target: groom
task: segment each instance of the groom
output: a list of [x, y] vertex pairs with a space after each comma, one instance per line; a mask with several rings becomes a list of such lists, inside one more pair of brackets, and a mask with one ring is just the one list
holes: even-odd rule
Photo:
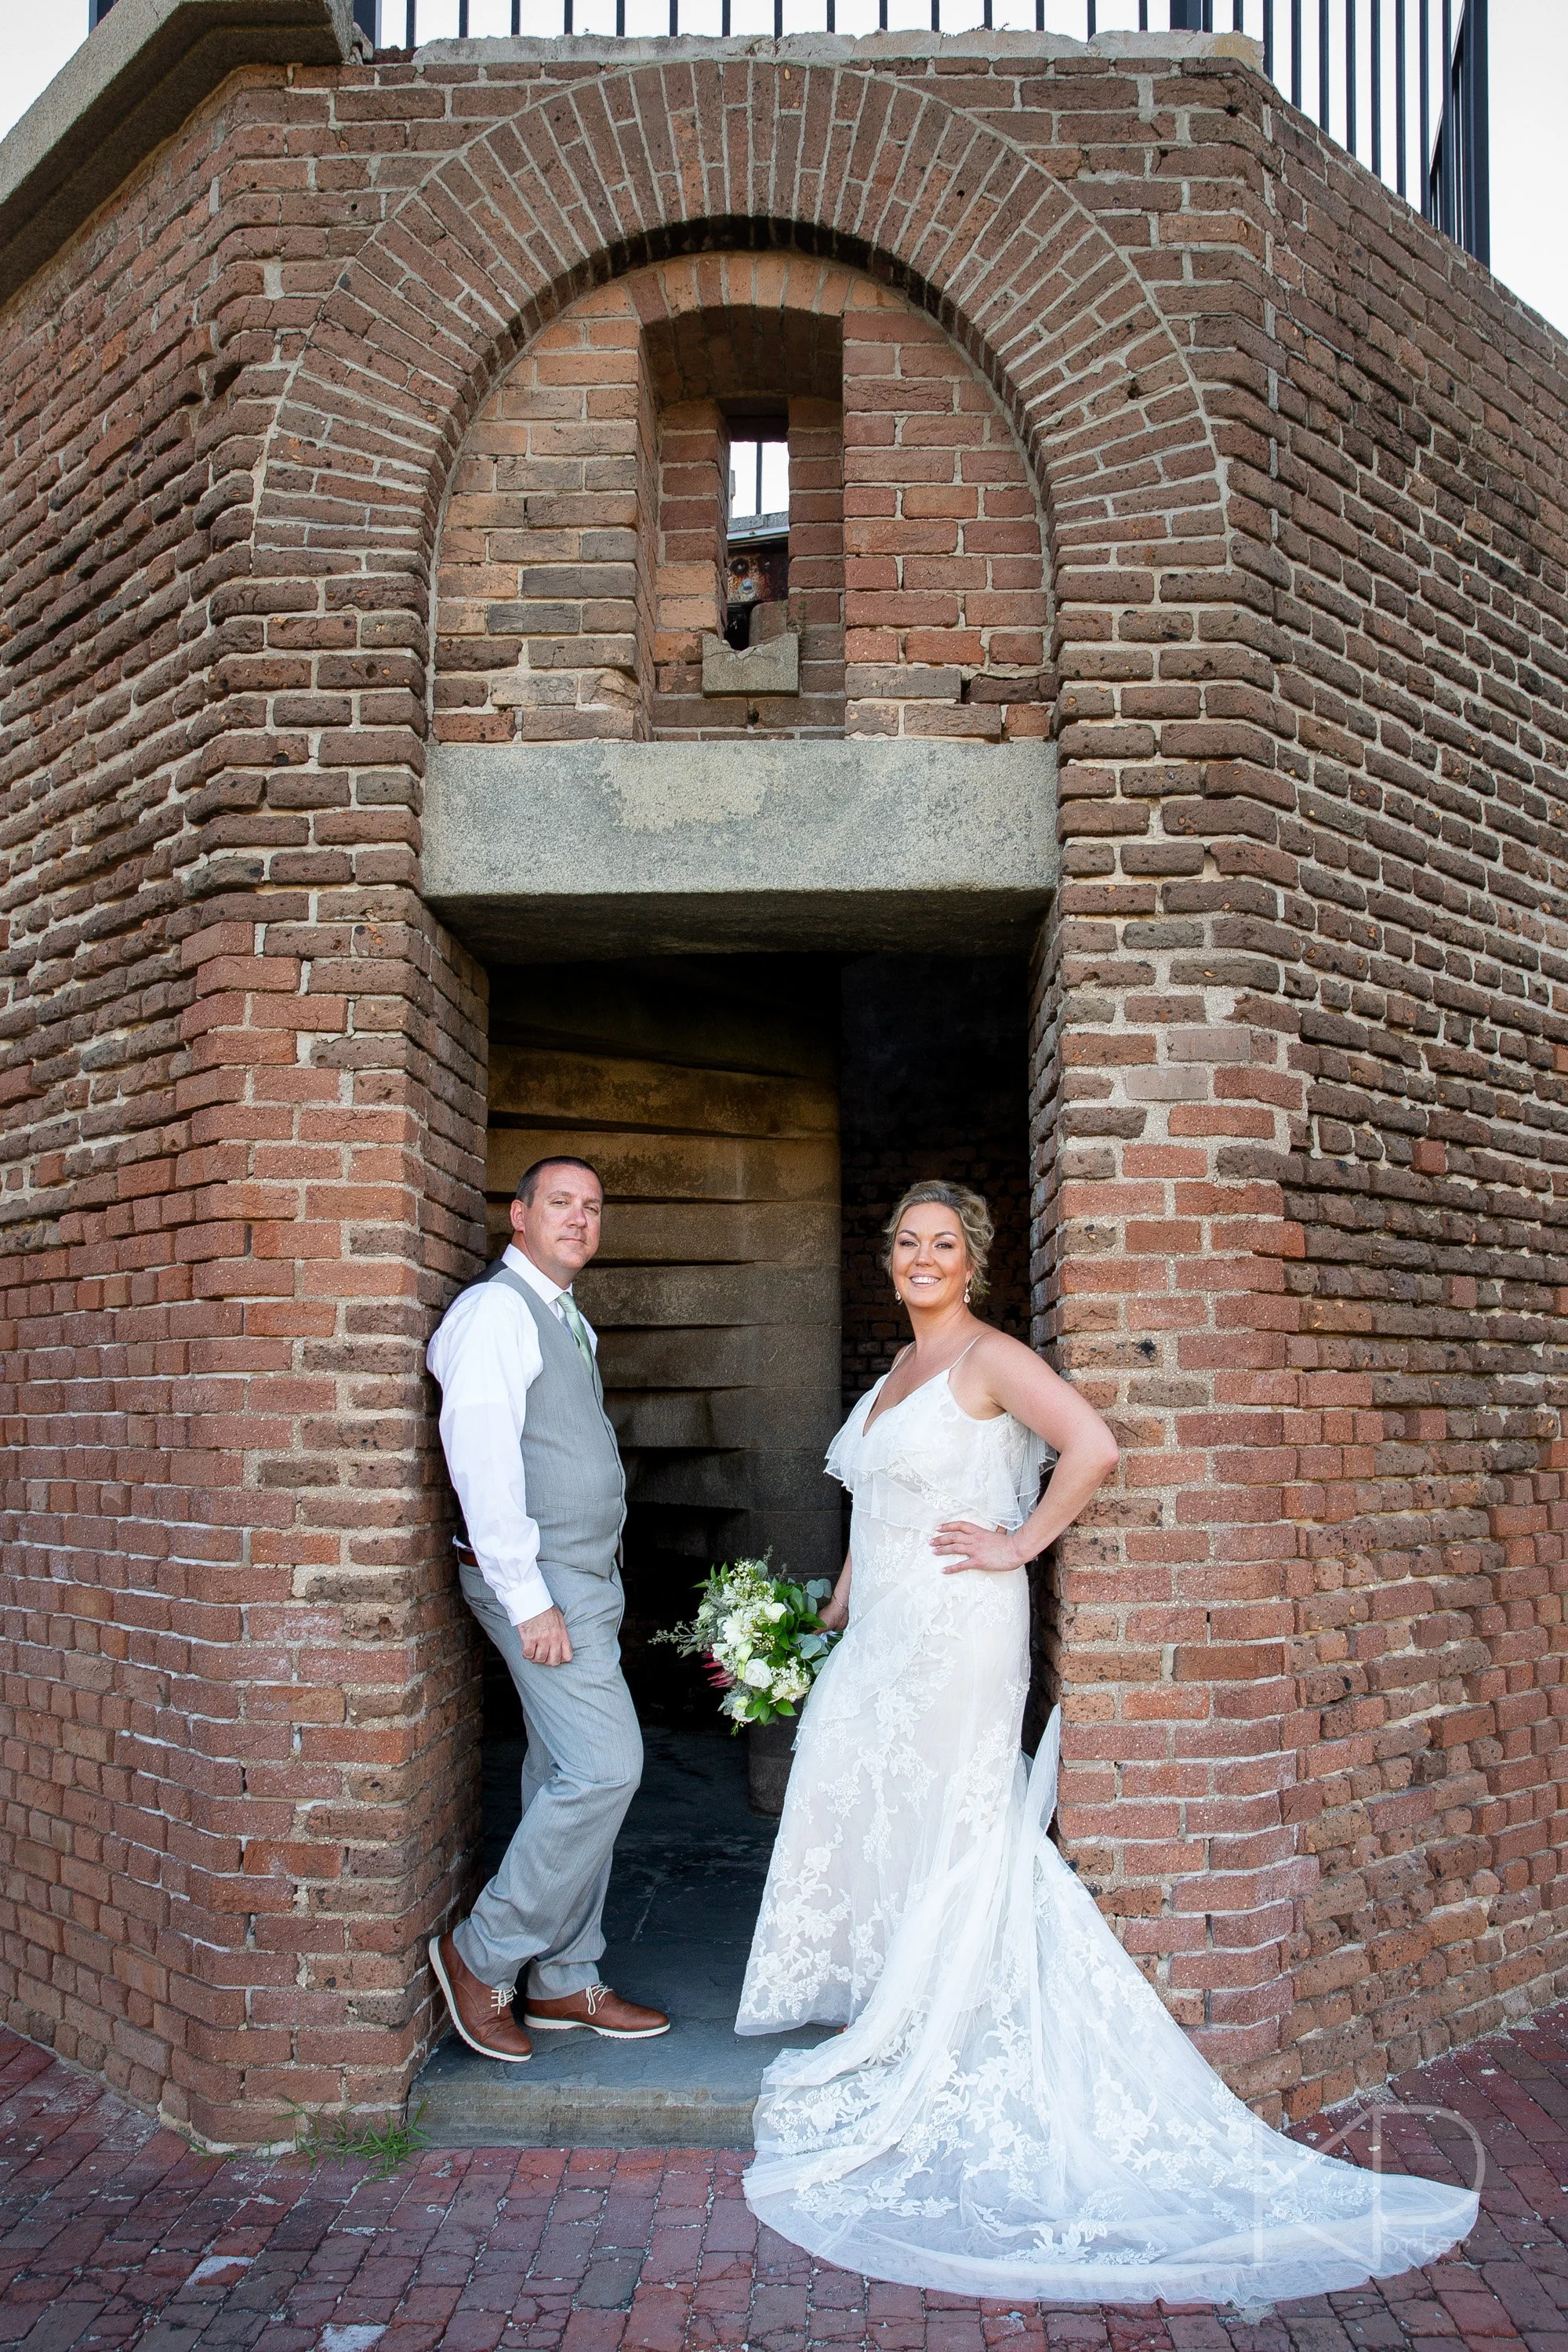
[[430, 1942], [430, 1959], [459, 2035], [480, 2054], [515, 2063], [531, 2056], [531, 2039], [511, 2007], [519, 1973], [525, 1969], [525, 2027], [551, 2032], [584, 2029], [617, 2040], [647, 2039], [668, 2031], [664, 2013], [629, 2002], [598, 1981], [603, 1909], [615, 1840], [641, 1775], [642, 1748], [637, 1716], [620, 1669], [617, 1637], [625, 1601], [617, 1565], [625, 1515], [625, 1479], [596, 1364], [596, 1339], [573, 1298], [572, 1281], [599, 1248], [604, 1189], [589, 1163], [554, 1156], [527, 1169], [510, 1209], [513, 1240], [486, 1275], [454, 1300], [430, 1343], [426, 1363], [443, 1391], [439, 1433], [467, 1528], [458, 1546], [463, 1596], [507, 1664], [521, 1700], [528, 1737], [521, 1822], [499, 1869], [465, 1921]]

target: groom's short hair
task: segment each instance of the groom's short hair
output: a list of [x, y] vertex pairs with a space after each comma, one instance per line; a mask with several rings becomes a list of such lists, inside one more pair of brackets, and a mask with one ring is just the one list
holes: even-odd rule
[[540, 1178], [544, 1171], [557, 1166], [575, 1166], [593, 1175], [604, 1192], [603, 1179], [598, 1170], [584, 1159], [574, 1154], [551, 1154], [531, 1164], [523, 1172], [517, 1184], [515, 1197], [526, 1205], [531, 1202]]

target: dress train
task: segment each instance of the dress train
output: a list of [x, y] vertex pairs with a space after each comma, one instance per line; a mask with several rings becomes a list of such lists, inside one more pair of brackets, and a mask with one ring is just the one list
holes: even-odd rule
[[814, 2050], [784, 2052], [767, 2070], [744, 2193], [756, 2217], [824, 2260], [876, 2277], [972, 2295], [1076, 2303], [1202, 2302], [1247, 2306], [1358, 2285], [1429, 2262], [1466, 2236], [1477, 2218], [1473, 2192], [1418, 2177], [1371, 2172], [1296, 2143], [1264, 2126], [1210, 2069], [1137, 1969], [1047, 1834], [1055, 1802], [1059, 1719], [1055, 1716], [1037, 1762], [987, 1845], [908, 1913], [872, 1997], [852, 2025]]
[[944, 1519], [1019, 1526], [1037, 1494], [1044, 1449], [1010, 1416], [973, 1419], [941, 1376], [873, 1417], [879, 1381], [835, 1439], [827, 1467], [853, 1491], [851, 1621], [806, 1702], [736, 2025], [742, 2033], [844, 2021], [841, 2035], [779, 2055], [765, 2073], [745, 2194], [758, 2218], [822, 2258], [876, 2277], [971, 2295], [1076, 2303], [1211, 2302], [1245, 2307], [1356, 2285], [1430, 2261], [1468, 2233], [1478, 2212], [1474, 2193], [1426, 2179], [1367, 2171], [1275, 2134], [1230, 2092], [1169, 2014], [1047, 1834], [1056, 1800], [1060, 1718], [1054, 1718], [1031, 1771], [1018, 1753], [1028, 1658], [1028, 1599], [1023, 1572], [945, 1575], [930, 1540]]

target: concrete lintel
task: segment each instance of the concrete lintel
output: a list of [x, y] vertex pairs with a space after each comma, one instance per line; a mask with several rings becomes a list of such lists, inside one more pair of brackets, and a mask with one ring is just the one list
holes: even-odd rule
[[9, 299], [150, 152], [178, 130], [197, 104], [235, 69], [247, 65], [342, 64], [353, 50], [353, 0], [120, 0], [0, 143], [0, 304]]
[[898, 948], [1000, 952], [1026, 947], [1056, 884], [1056, 758], [1050, 744], [873, 739], [433, 747], [426, 781], [423, 876], [426, 898], [483, 960], [596, 959], [650, 951]]

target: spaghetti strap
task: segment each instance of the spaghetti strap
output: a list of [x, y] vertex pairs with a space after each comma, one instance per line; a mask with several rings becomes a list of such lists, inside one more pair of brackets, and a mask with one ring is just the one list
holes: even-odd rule
[[[979, 1333], [945, 1370], [933, 1374], [891, 1405], [881, 1403], [881, 1392], [888, 1381], [914, 1347], [912, 1340], [900, 1351], [889, 1371], [867, 1394], [867, 1398], [875, 1400], [868, 1412], [861, 1433], [864, 1438], [886, 1414], [897, 1412], [938, 1382], [947, 1385], [951, 1393], [951, 1374], [984, 1333]], [[1005, 1417], [1000, 1414], [990, 1418]]]

